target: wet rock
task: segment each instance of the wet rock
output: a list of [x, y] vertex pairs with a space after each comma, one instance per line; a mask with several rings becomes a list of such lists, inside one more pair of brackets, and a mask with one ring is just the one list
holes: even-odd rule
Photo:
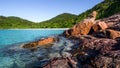
[[38, 40], [38, 45], [45, 45], [53, 43], [55, 40], [54, 38], [50, 37], [48, 38], [43, 39], [39, 41]]
[[64, 30], [63, 35], [67, 37], [67, 36], [71, 36], [72, 34], [71, 35], [72, 29], [69, 29], [65, 31]]
[[55, 43], [55, 38], [51, 37], [49, 37], [38, 41], [25, 44], [21, 45], [21, 48], [25, 48], [29, 49], [36, 48], [40, 46], [46, 46], [52, 44], [54, 41]]

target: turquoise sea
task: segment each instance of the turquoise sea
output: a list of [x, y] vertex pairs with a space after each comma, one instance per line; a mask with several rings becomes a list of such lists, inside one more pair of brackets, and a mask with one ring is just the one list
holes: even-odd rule
[[10, 30], [0, 30], [0, 48], [4, 48], [3, 47], [18, 43], [27, 42], [28, 42], [39, 39], [43, 37], [52, 36], [56, 35], [61, 34], [63, 33], [64, 29], [25, 29], [21, 30], [23, 29], [18, 30], [12, 29]]
[[58, 34], [62, 34], [65, 29], [34, 29], [14, 30], [10, 29], [12, 30], [0, 30], [0, 68], [41, 68], [42, 64], [43, 66], [45, 62], [46, 64], [48, 60], [52, 58], [64, 56], [64, 54], [67, 54], [69, 57], [69, 54], [67, 53], [73, 45], [73, 43], [69, 40], [63, 37], [59, 37], [58, 35], [59, 41], [60, 42], [56, 42], [51, 46], [53, 47], [47, 48], [40, 47], [34, 51], [32, 51], [28, 49], [21, 48], [20, 45], [25, 44], [23, 43], [34, 41], [45, 37], [52, 36], [57, 36]]

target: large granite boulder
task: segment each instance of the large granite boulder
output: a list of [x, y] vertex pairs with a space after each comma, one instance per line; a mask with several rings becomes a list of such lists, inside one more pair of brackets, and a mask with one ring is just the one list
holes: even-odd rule
[[70, 29], [65, 31], [64, 34], [64, 35], [68, 36], [81, 35], [85, 35], [89, 34], [92, 27], [95, 22], [94, 20], [95, 20], [97, 13], [96, 11], [93, 11], [92, 15], [91, 13], [90, 16], [87, 16], [89, 17], [80, 22], [76, 24]]
[[79, 23], [79, 24], [74, 25], [71, 32], [72, 35], [87, 35], [90, 31], [93, 24], [93, 22], [89, 20], [84, 20], [84, 21]]
[[82, 35], [86, 35], [90, 32], [92, 25], [93, 27], [93, 22], [90, 20], [85, 20], [75, 25], [70, 29], [65, 31], [64, 34], [64, 35], [69, 36]]

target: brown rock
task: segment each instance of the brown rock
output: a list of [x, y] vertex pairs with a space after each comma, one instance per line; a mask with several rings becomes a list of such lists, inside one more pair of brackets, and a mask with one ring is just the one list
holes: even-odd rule
[[65, 36], [69, 36], [82, 35], [86, 35], [90, 32], [92, 25], [93, 27], [93, 22], [91, 20], [87, 20], [87, 19], [75, 25], [70, 29], [65, 31], [64, 34]]
[[72, 29], [67, 29], [69, 30], [64, 31], [63, 35], [68, 36], [70, 36], [72, 31]]
[[120, 13], [116, 13], [118, 14], [115, 14], [107, 18], [100, 19], [98, 20], [103, 21], [107, 24], [108, 28], [116, 30], [119, 30], [120, 32], [120, 22], [119, 24], [120, 20]]
[[80, 23], [73, 26], [71, 34], [74, 35], [87, 35], [90, 31], [93, 24], [93, 22], [89, 20], [83, 20], [85, 21], [81, 22]]
[[26, 49], [36, 48], [38, 46], [37, 42], [32, 42], [30, 43], [24, 44], [19, 47], [24, 48], [28, 48]]
[[[83, 56], [79, 55], [79, 61], [80, 59], [82, 66], [83, 64], [83, 68], [87, 65], [88, 66], [93, 66], [93, 68], [119, 68], [120, 66], [120, 47], [119, 49], [120, 43], [118, 41], [111, 39], [100, 39], [96, 38], [98, 39], [85, 39], [82, 44], [78, 47], [75, 48], [78, 48], [83, 51], [87, 53], [89, 55], [85, 55]], [[72, 53], [74, 51], [73, 49]]]
[[54, 41], [55, 43], [55, 38], [50, 37], [48, 38], [47, 38], [34, 42], [29, 43], [22, 45], [21, 44], [21, 48], [26, 48], [30, 49], [35, 48], [41, 46], [52, 44]]
[[95, 22], [94, 21], [96, 17], [97, 13], [96, 11], [92, 11], [94, 12], [91, 14], [85, 19], [79, 23], [75, 25], [70, 29], [64, 32], [65, 37], [66, 36], [70, 36], [81, 35], [86, 35], [90, 33], [91, 28]]
[[99, 30], [106, 30], [104, 29], [108, 28], [107, 24], [104, 22], [96, 22], [92, 27], [95, 32]]
[[114, 39], [116, 39], [114, 38], [120, 37], [120, 31], [110, 30], [112, 29], [108, 29], [106, 30], [107, 34], [111, 35], [108, 37]]
[[114, 39], [118, 37], [120, 37], [120, 31], [118, 31], [110, 29], [105, 29], [107, 30], [100, 30], [94, 33], [93, 32], [93, 36], [101, 38], [109, 38]]
[[70, 58], [58, 58], [50, 60], [50, 62], [44, 66], [42, 67], [45, 68], [77, 68], [77, 67], [76, 63], [77, 65], [76, 61], [74, 64], [74, 60], [72, 58], [68, 59]]
[[[93, 62], [93, 65], [97, 68], [119, 68], [120, 67], [120, 63], [118, 59], [115, 58], [115, 59], [111, 57], [102, 56], [98, 56], [97, 58], [96, 56]], [[118, 60], [118, 61], [117, 62], [117, 60]]]
[[43, 39], [39, 41], [38, 40], [38, 45], [45, 45], [53, 43], [55, 40], [54, 38], [50, 37], [48, 38]]
[[89, 20], [94, 21], [96, 19], [97, 13], [96, 11], [93, 11], [88, 17], [87, 19], [91, 19]]

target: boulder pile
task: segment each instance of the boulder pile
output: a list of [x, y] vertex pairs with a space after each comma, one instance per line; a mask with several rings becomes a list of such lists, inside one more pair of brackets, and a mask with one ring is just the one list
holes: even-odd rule
[[[96, 37], [100, 37], [99, 38], [104, 36], [104, 38], [109, 38], [114, 39], [118, 37], [120, 37], [120, 30], [119, 32], [120, 27], [119, 29], [120, 25], [119, 27], [120, 23], [119, 24], [120, 20], [120, 16], [118, 15], [114, 15], [108, 18], [107, 19], [106, 17], [107, 21], [105, 19], [99, 20], [95, 20], [95, 19], [97, 12], [94, 11], [90, 16], [91, 16], [91, 18], [89, 17], [86, 19], [85, 19], [79, 23], [74, 25], [73, 27], [68, 30], [65, 31], [64, 34], [66, 37], [79, 35], [83, 36], [81, 35], [92, 35]], [[114, 20], [115, 18], [115, 22]], [[111, 19], [113, 20], [110, 20]]]
[[[119, 13], [107, 18], [96, 20], [95, 20], [97, 13], [96, 11], [92, 11], [94, 12], [88, 17], [82, 21], [76, 24], [71, 28], [65, 31], [64, 32], [61, 36], [64, 37], [69, 40], [73, 43], [75, 44], [69, 48], [72, 48], [68, 51], [70, 54], [70, 56], [64, 57], [56, 57], [49, 60], [46, 64], [41, 67], [44, 68], [120, 68], [120, 13]], [[55, 38], [49, 37], [51, 38], [46, 38], [42, 40], [40, 40], [36, 42], [29, 43], [22, 46], [20, 47], [25, 48], [32, 48], [40, 46], [44, 46], [51, 44], [55, 42]], [[63, 49], [64, 50], [63, 48], [61, 51], [61, 53]], [[41, 68], [39, 67], [38, 67], [36, 68]], [[64, 48], [64, 45], [63, 46]]]
[[[97, 20], [95, 20], [96, 14], [98, 14], [94, 11], [87, 19], [85, 19], [79, 23], [75, 24], [73, 27], [68, 30], [66, 30], [62, 35], [71, 40], [75, 43], [75, 41], [79, 41], [80, 43], [73, 46], [71, 51], [70, 52], [72, 55], [70, 60], [74, 62], [74, 63], [72, 63], [64, 58], [62, 60], [61, 58], [61, 61], [63, 60], [65, 61], [64, 68], [120, 68], [120, 14], [116, 14], [108, 18]], [[61, 68], [61, 66], [63, 66], [58, 64], [63, 62], [58, 62], [60, 61], [60, 59], [57, 59], [53, 61], [50, 63], [55, 62], [57, 63], [50, 66], [52, 67], [53, 65], [53, 68]], [[49, 68], [51, 67], [45, 66], [45, 67]], [[54, 67], [54, 66], [58, 66], [59, 67]], [[75, 62], [77, 64], [74, 64]], [[48, 65], [50, 64], [49, 62]]]

